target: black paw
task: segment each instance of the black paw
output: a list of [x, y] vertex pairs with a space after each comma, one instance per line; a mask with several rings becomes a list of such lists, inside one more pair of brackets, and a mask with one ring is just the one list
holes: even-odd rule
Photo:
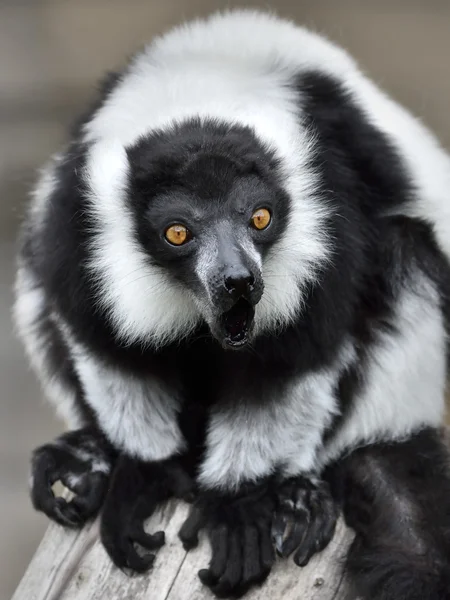
[[216, 596], [221, 598], [230, 597], [238, 598], [244, 594], [254, 585], [262, 583], [269, 574], [275, 558], [270, 532], [274, 503], [269, 490], [261, 486], [251, 488], [235, 496], [226, 496], [210, 493], [200, 496], [179, 534], [185, 548], [189, 549], [197, 544], [199, 531], [203, 528], [207, 530], [211, 545], [212, 557], [208, 568], [200, 570], [198, 574], [203, 584], [209, 587]]
[[117, 464], [105, 502], [101, 519], [101, 538], [104, 546], [114, 564], [122, 570], [127, 569], [137, 572], [144, 572], [151, 567], [155, 558], [155, 551], [165, 543], [164, 532], [160, 531], [149, 535], [144, 529], [144, 523], [154, 512], [159, 504], [173, 496], [193, 501], [195, 490], [193, 481], [175, 461], [164, 461], [156, 463], [145, 463], [125, 457], [120, 457]]
[[313, 555], [323, 550], [330, 542], [334, 534], [338, 513], [335, 503], [332, 499], [327, 482], [302, 477], [296, 477], [288, 480], [282, 484], [278, 491], [278, 504], [272, 527], [272, 535], [277, 552], [281, 556], [286, 557], [296, 550], [293, 561], [299, 566], [305, 566]]
[[[32, 456], [31, 497], [35, 509], [44, 512], [47, 516], [63, 526], [80, 527], [89, 519], [94, 517], [100, 510], [106, 492], [109, 475], [114, 458], [112, 450], [100, 434], [91, 428], [84, 428], [64, 434], [51, 443], [41, 446], [34, 451]], [[74, 494], [71, 500], [55, 496], [51, 487], [59, 481]]]

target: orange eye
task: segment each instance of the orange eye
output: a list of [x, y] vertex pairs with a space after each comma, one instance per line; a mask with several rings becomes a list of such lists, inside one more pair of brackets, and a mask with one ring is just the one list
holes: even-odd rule
[[168, 241], [173, 245], [179, 246], [183, 244], [191, 238], [190, 233], [188, 229], [183, 225], [179, 224], [176, 224], [169, 227], [165, 232], [165, 236]]
[[251, 221], [254, 228], [258, 230], [263, 230], [269, 226], [271, 219], [271, 215], [268, 209], [262, 208], [256, 211], [252, 216]]

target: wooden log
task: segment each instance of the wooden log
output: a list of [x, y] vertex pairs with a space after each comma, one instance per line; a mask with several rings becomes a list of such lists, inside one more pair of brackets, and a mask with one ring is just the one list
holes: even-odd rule
[[[128, 576], [112, 565], [99, 540], [98, 520], [79, 531], [71, 531], [51, 523], [12, 600], [210, 600], [214, 596], [200, 583], [197, 573], [200, 568], [207, 567], [209, 560], [209, 545], [204, 535], [196, 549], [186, 554], [177, 536], [180, 527], [187, 515], [187, 506], [180, 502], [170, 502], [146, 523], [146, 529], [153, 532], [162, 528], [166, 533], [166, 544], [159, 551], [152, 569], [148, 574]], [[334, 538], [326, 550], [315, 556], [305, 568], [296, 567], [291, 559], [277, 561], [271, 574], [262, 587], [256, 588], [247, 594], [247, 600], [357, 600], [348, 592], [341, 563], [353, 535], [340, 520]]]

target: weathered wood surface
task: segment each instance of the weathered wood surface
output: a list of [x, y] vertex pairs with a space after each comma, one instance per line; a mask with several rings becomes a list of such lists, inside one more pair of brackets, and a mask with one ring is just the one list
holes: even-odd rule
[[[164, 529], [166, 533], [166, 544], [158, 553], [152, 571], [145, 575], [127, 576], [112, 565], [99, 541], [97, 521], [79, 531], [68, 531], [57, 525], [50, 525], [12, 600], [206, 600], [214, 597], [201, 584], [197, 576], [198, 569], [208, 566], [209, 549], [207, 540], [203, 537], [198, 547], [186, 554], [176, 535], [187, 514], [186, 504], [172, 502], [149, 520], [148, 531]], [[292, 560], [278, 560], [269, 578], [261, 588], [256, 588], [245, 597], [249, 600], [356, 600], [347, 591], [342, 569], [342, 560], [351, 538], [349, 530], [340, 522], [333, 540], [325, 551], [313, 558], [308, 566], [302, 569], [295, 566]]]

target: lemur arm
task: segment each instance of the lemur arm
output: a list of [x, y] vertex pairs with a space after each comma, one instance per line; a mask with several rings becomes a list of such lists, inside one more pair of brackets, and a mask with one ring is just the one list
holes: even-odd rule
[[209, 423], [206, 455], [200, 469], [198, 481], [200, 494], [193, 511], [180, 532], [180, 536], [186, 548], [196, 545], [199, 528], [206, 527], [212, 547], [212, 558], [208, 569], [204, 569], [198, 574], [216, 595], [245, 592], [252, 584], [262, 582], [270, 572], [275, 556], [275, 548], [285, 557], [296, 550], [295, 559], [298, 564], [306, 564], [311, 556], [325, 547], [333, 536], [337, 514], [326, 484], [316, 477], [316, 459], [324, 431], [331, 421], [338, 404], [334, 394], [336, 379], [343, 367], [341, 359], [337, 365], [307, 376], [300, 376], [282, 389], [272, 389], [265, 398], [251, 397], [252, 384], [249, 380], [244, 396], [223, 401], [212, 410]]
[[[141, 571], [149, 567], [154, 557], [153, 553], [140, 557], [134, 546], [134, 542], [148, 550], [154, 550], [164, 542], [164, 533], [146, 534], [143, 529], [143, 521], [152, 514], [158, 504], [173, 495], [192, 500], [194, 483], [182, 467], [178, 458], [184, 451], [184, 440], [176, 422], [179, 408], [179, 389], [163, 383], [152, 376], [144, 377], [125, 372], [120, 366], [109, 365], [72, 342], [71, 354], [86, 404], [92, 411], [96, 425], [75, 430], [36, 450], [34, 454], [32, 495], [35, 506], [63, 525], [75, 527], [80, 526], [102, 508], [101, 525], [101, 537], [106, 549], [117, 566]], [[59, 478], [76, 494], [70, 502], [54, 497], [49, 487]], [[89, 497], [84, 493], [89, 489]]]

